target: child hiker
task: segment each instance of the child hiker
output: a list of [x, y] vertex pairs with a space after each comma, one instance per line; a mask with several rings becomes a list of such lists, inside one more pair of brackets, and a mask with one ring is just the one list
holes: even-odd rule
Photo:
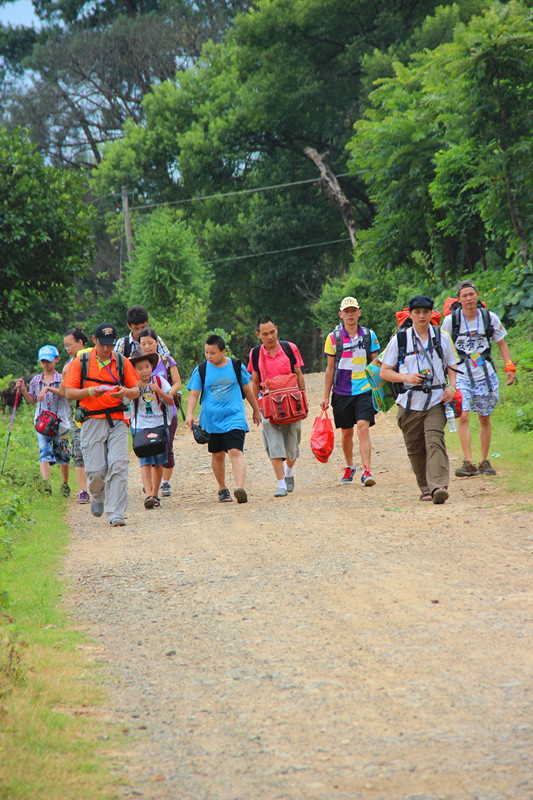
[[33, 377], [27, 390], [23, 377], [16, 380], [16, 387], [30, 404], [36, 406], [34, 421], [38, 419], [41, 411], [49, 411], [55, 413], [59, 418], [59, 430], [56, 436], [50, 437], [37, 432], [37, 437], [39, 449], [39, 462], [42, 479], [41, 490], [47, 494], [52, 494], [52, 489], [49, 482], [52, 464], [59, 463], [63, 482], [61, 490], [62, 495], [67, 498], [70, 494], [69, 477], [70, 454], [69, 449], [69, 411], [67, 401], [60, 389], [62, 379], [56, 367], [60, 357], [57, 348], [51, 345], [45, 345], [38, 351], [38, 359], [43, 369], [42, 373]]
[[[132, 432], [154, 428], [165, 424], [165, 416], [171, 418], [171, 409], [164, 409], [163, 404], [171, 407], [174, 403], [174, 398], [169, 393], [171, 387], [167, 380], [160, 376], [155, 376], [152, 381], [152, 371], [158, 365], [159, 357], [157, 353], [144, 353], [140, 350], [135, 352], [130, 356], [130, 360], [136, 371], [141, 381], [139, 399], [133, 403], [131, 424]], [[146, 497], [144, 503], [145, 508], [149, 509], [161, 507], [158, 495], [162, 479], [163, 467], [167, 460], [167, 451], [161, 454], [139, 458], [141, 469], [141, 477]]]

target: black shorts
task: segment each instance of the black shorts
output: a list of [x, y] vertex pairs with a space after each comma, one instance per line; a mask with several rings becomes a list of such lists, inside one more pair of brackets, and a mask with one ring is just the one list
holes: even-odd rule
[[368, 391], [358, 395], [350, 396], [340, 395], [333, 393], [331, 404], [336, 428], [348, 429], [354, 427], [358, 420], [368, 420], [371, 428], [375, 423], [375, 411], [372, 398], [372, 392]]
[[243, 452], [246, 431], [238, 429], [234, 429], [223, 433], [210, 433], [210, 437], [208, 443], [208, 450], [210, 453], [227, 452], [232, 449], [237, 449]]

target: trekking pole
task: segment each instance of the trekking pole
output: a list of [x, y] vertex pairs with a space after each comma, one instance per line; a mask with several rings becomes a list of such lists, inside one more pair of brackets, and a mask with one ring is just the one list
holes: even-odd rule
[[7, 439], [2, 465], [0, 472], [0, 476], [3, 475], [4, 467], [6, 459], [8, 447], [14, 423], [15, 416], [17, 408], [22, 397], [21, 391], [17, 390], [15, 397], [15, 399], [12, 416]]

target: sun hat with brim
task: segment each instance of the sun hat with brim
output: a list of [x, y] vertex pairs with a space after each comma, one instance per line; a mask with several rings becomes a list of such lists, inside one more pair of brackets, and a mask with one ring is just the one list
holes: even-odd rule
[[129, 358], [130, 362], [135, 366], [138, 362], [145, 360], [149, 361], [153, 369], [155, 369], [159, 361], [159, 355], [156, 353], [145, 353], [141, 350], [136, 350]]
[[38, 356], [38, 361], [42, 361], [42, 360], [51, 362], [59, 357], [59, 353], [56, 347], [51, 345], [45, 345], [39, 349]]

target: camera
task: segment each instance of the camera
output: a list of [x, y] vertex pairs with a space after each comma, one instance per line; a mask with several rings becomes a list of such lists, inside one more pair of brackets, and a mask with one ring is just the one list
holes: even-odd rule
[[431, 391], [432, 387], [432, 377], [428, 374], [424, 375], [422, 381], [420, 385], [420, 389], [426, 394], [427, 394]]

